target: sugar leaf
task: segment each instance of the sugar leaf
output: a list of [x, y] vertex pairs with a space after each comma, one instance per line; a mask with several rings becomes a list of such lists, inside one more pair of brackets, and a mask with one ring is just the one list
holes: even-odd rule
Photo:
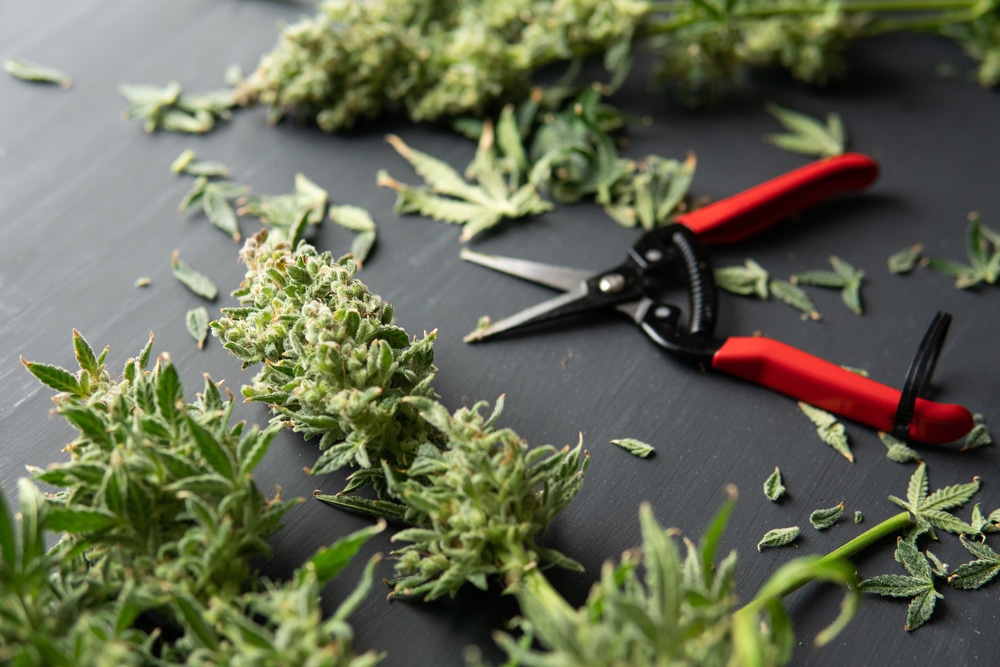
[[891, 460], [898, 463], [917, 462], [921, 461], [919, 454], [905, 443], [889, 433], [879, 432], [878, 436], [887, 449], [886, 457]]
[[781, 107], [773, 103], [768, 103], [766, 109], [790, 132], [785, 134], [770, 134], [765, 136], [765, 140], [780, 148], [794, 152], [822, 157], [830, 157], [845, 153], [846, 135], [842, 120], [838, 114], [834, 113], [829, 114], [825, 125], [810, 116]]
[[188, 311], [185, 318], [187, 330], [197, 342], [199, 349], [203, 348], [208, 335], [210, 318], [207, 310], [203, 307], [198, 307]]
[[72, 80], [69, 75], [58, 69], [42, 65], [23, 59], [6, 59], [3, 64], [4, 69], [14, 77], [25, 81], [56, 84], [65, 89], [71, 88]]
[[769, 276], [767, 271], [752, 259], [746, 259], [743, 266], [735, 266], [723, 267], [713, 270], [714, 278], [717, 286], [726, 291], [741, 295], [750, 295], [755, 294], [762, 299], [770, 298], [768, 286]]
[[769, 284], [771, 293], [779, 300], [799, 310], [803, 313], [803, 319], [820, 320], [821, 316], [816, 309], [815, 306], [804, 291], [790, 282], [778, 279], [772, 279]]
[[611, 440], [612, 443], [624, 449], [635, 456], [641, 458], [647, 458], [652, 455], [655, 451], [654, 447], [644, 442], [630, 438], [619, 439]]
[[975, 534], [979, 532], [971, 525], [950, 514], [949, 510], [962, 506], [980, 489], [978, 477], [969, 483], [952, 485], [938, 490], [928, 496], [929, 487], [926, 464], [921, 462], [909, 480], [906, 500], [890, 495], [889, 500], [910, 512], [916, 524], [916, 533], [919, 534], [936, 528], [957, 534]]
[[832, 526], [840, 520], [844, 511], [844, 503], [842, 502], [835, 507], [823, 509], [817, 509], [810, 514], [809, 521], [817, 530], [823, 530]]
[[853, 464], [854, 458], [850, 450], [847, 436], [843, 424], [837, 421], [834, 415], [801, 401], [797, 405], [817, 427], [817, 433], [821, 439]]
[[854, 522], [855, 524], [859, 524], [863, 522], [864, 518], [863, 514], [860, 510], [856, 510], [854, 514]]
[[936, 591], [934, 585], [934, 573], [926, 556], [920, 552], [912, 542], [899, 537], [895, 555], [897, 562], [901, 563], [910, 575], [881, 575], [862, 581], [859, 587], [862, 592], [894, 597], [911, 597], [905, 628], [908, 632], [914, 630], [929, 620], [934, 610], [936, 599], [944, 597]]
[[171, 258], [172, 270], [174, 277], [191, 291], [197, 295], [214, 302], [218, 295], [218, 290], [214, 283], [208, 277], [191, 267], [179, 258], [179, 251], [175, 250]]
[[800, 533], [800, 529], [797, 525], [792, 527], [773, 529], [769, 530], [757, 545], [758, 551], [762, 551], [762, 547], [777, 547], [787, 545], [796, 539]]
[[964, 451], [994, 444], [992, 437], [988, 431], [985, 423], [977, 423], [967, 435], [963, 446], [960, 450]]
[[967, 538], [963, 535], [960, 539], [963, 546], [977, 558], [960, 566], [948, 577], [948, 583], [957, 589], [978, 589], [996, 577], [1000, 572], [1000, 555], [987, 545]]
[[774, 472], [768, 477], [763, 486], [765, 496], [770, 500], [775, 502], [781, 498], [785, 493], [786, 489], [783, 483], [781, 474], [779, 468], [775, 467]]
[[888, 258], [887, 263], [889, 271], [894, 274], [904, 274], [913, 270], [921, 256], [923, 249], [923, 244], [914, 244], [894, 253]]

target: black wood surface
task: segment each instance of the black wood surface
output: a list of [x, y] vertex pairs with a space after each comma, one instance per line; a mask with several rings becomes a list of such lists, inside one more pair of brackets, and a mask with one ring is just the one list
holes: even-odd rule
[[[246, 111], [208, 136], [146, 135], [139, 124], [122, 122], [117, 84], [182, 82], [191, 92], [218, 87], [229, 63], [250, 69], [275, 40], [275, 21], [295, 19], [303, 6], [243, 0], [168, 0], [136, 2], [0, 2], [0, 56], [29, 58], [69, 70], [75, 83], [68, 91], [0, 77], [0, 485], [9, 498], [25, 466], [57, 461], [72, 432], [48, 414], [50, 393], [23, 369], [17, 357], [70, 366], [74, 326], [95, 346], [110, 345], [112, 368], [134, 354], [154, 330], [157, 352], [169, 351], [192, 392], [206, 371], [235, 389], [250, 378], [214, 339], [200, 352], [184, 329], [184, 312], [201, 303], [169, 275], [173, 249], [229, 292], [242, 278], [235, 244], [200, 217], [175, 211], [191, 182], [171, 174], [167, 166], [185, 147], [231, 166], [235, 178], [262, 193], [288, 192], [298, 171], [330, 190], [333, 201], [368, 207], [379, 223], [379, 246], [359, 277], [396, 307], [397, 319], [410, 332], [438, 329], [436, 389], [451, 408], [506, 393], [505, 423], [533, 444], [585, 442], [593, 460], [582, 493], [547, 533], [546, 542], [585, 564], [586, 574], [551, 574], [559, 590], [579, 605], [603, 561], [638, 543], [637, 506], [651, 502], [660, 521], [697, 536], [719, 505], [725, 483], [737, 484], [742, 494], [722, 547], [740, 552], [739, 593], [747, 598], [778, 565], [799, 554], [829, 551], [897, 510], [885, 497], [904, 494], [911, 467], [890, 462], [871, 428], [847, 424], [857, 461], [852, 465], [824, 445], [791, 400], [756, 387], [678, 364], [625, 321], [613, 318], [470, 347], [460, 341], [484, 313], [497, 318], [551, 296], [547, 291], [459, 261], [458, 229], [392, 213], [393, 194], [373, 185], [377, 167], [413, 183], [412, 171], [381, 139], [385, 130], [463, 167], [474, 147], [443, 129], [399, 124], [335, 137], [292, 124], [269, 128], [262, 110]], [[648, 91], [644, 74], [638, 71], [614, 101], [629, 113], [652, 116], [654, 124], [629, 128], [630, 154], [698, 155], [695, 195], [720, 198], [806, 162], [760, 141], [778, 126], [762, 109], [768, 99], [818, 116], [837, 109], [851, 129], [854, 147], [879, 159], [883, 174], [869, 193], [826, 204], [737, 246], [712, 249], [717, 266], [754, 258], [777, 276], [823, 267], [833, 253], [866, 270], [863, 317], [846, 310], [835, 291], [811, 291], [824, 320], [804, 323], [787, 305], [722, 295], [719, 331], [725, 335], [759, 331], [897, 386], [934, 312], [947, 309], [955, 319], [935, 377], [936, 397], [1000, 420], [997, 290], [955, 291], [949, 279], [925, 270], [902, 278], [886, 271], [889, 253], [921, 241], [931, 254], [963, 260], [966, 214], [977, 209], [988, 224], [1000, 225], [1000, 97], [968, 82], [936, 76], [939, 64], [969, 65], [952, 45], [929, 38], [890, 36], [855, 47], [850, 80], [828, 91], [809, 90], [778, 75], [757, 75], [715, 109], [689, 113], [667, 94]], [[948, 590], [929, 626], [904, 633], [905, 602], [867, 598], [856, 620], [830, 647], [814, 652], [811, 637], [835, 615], [841, 592], [811, 585], [788, 599], [801, 643], [794, 662], [813, 665], [993, 664], [999, 655], [997, 583], [975, 593]], [[473, 643], [498, 660], [489, 635], [516, 611], [513, 602], [495, 590], [432, 604], [388, 602], [376, 591], [352, 619], [360, 647], [386, 650], [385, 665], [460, 665], [464, 647]], [[507, 226], [472, 243], [477, 250], [596, 269], [614, 265], [635, 236], [589, 205], [574, 205]], [[320, 546], [367, 521], [309, 501], [290, 512], [263, 573], [281, 578]], [[312, 444], [285, 433], [272, 448], [259, 474], [263, 489], [279, 483], [287, 496], [339, 490], [343, 477], [310, 478], [301, 471], [317, 456]], [[980, 500], [987, 512], [1000, 505], [994, 449], [959, 454], [956, 447], [924, 447], [933, 487], [983, 478]], [[841, 502], [866, 516], [860, 527], [847, 520], [820, 534], [807, 525], [809, 511]], [[890, 540], [856, 559], [862, 576], [899, 571]], [[754, 546], [768, 528], [803, 525], [798, 547], [757, 552]], [[778, 506], [765, 500], [760, 486], [776, 464], [783, 470], [790, 498]], [[657, 456], [639, 461], [608, 442], [625, 436], [655, 444]], [[314, 240], [320, 248], [347, 253], [350, 233], [328, 224]], [[955, 566], [969, 557], [948, 535], [934, 551]], [[358, 565], [327, 588], [330, 604], [349, 590]], [[260, 423], [269, 417], [261, 407], [240, 407], [241, 417]], [[367, 552], [391, 550], [388, 536], [379, 536]], [[146, 289], [132, 286], [140, 275], [153, 279]]]

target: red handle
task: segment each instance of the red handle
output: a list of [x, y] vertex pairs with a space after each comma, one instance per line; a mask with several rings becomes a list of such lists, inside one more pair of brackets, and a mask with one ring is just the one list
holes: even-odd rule
[[[761, 337], [730, 337], [714, 354], [712, 362], [713, 368], [767, 387], [820, 408], [887, 432], [892, 430], [901, 392], [773, 339]], [[958, 405], [937, 403], [918, 398], [909, 428], [910, 439], [935, 444], [951, 442], [965, 436], [974, 426], [973, 417], [967, 409]]]
[[842, 155], [817, 161], [777, 177], [737, 194], [675, 218], [675, 222], [683, 224], [693, 231], [701, 242], [718, 244], [736, 242], [748, 237], [800, 210], [836, 194], [868, 187], [878, 176], [878, 166], [870, 157], [855, 153], [847, 153]]

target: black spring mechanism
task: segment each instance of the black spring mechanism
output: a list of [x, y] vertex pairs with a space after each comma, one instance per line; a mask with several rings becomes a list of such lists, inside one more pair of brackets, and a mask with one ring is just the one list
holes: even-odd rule
[[938, 312], [926, 332], [908, 369], [894, 420], [892, 435], [906, 442], [909, 438], [909, 426], [914, 414], [916, 399], [922, 396], [933, 374], [952, 319], [950, 313]]

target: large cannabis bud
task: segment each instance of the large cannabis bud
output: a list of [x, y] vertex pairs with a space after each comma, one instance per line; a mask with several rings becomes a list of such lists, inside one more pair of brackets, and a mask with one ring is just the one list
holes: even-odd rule
[[633, 0], [551, 0], [539, 2], [528, 0], [423, 0], [406, 2], [334, 0], [322, 3], [316, 16], [285, 27], [274, 50], [263, 58], [257, 70], [240, 86], [239, 96], [268, 105], [276, 119], [290, 113], [313, 120], [328, 131], [351, 126], [361, 119], [405, 112], [416, 121], [481, 112], [503, 100], [520, 98], [528, 92], [532, 71], [548, 63], [609, 50], [618, 44], [619, 60], [624, 60], [638, 17], [645, 12], [647, 4]]
[[435, 397], [430, 384], [433, 377], [433, 332], [411, 342], [406, 332], [393, 322], [393, 309], [354, 277], [354, 260], [335, 261], [330, 253], [320, 253], [309, 244], [301, 244], [295, 252], [287, 243], [270, 244], [265, 231], [248, 240], [240, 255], [248, 268], [244, 283], [236, 293], [242, 307], [223, 309], [223, 317], [211, 325], [224, 346], [247, 365], [264, 361], [264, 367], [244, 393], [248, 399], [269, 404], [309, 439], [318, 436], [322, 453], [312, 472], [325, 473], [347, 465], [380, 470], [383, 458], [406, 467], [422, 443], [435, 441], [431, 429], [404, 397]]
[[547, 65], [600, 54], [619, 83], [630, 68], [630, 55], [640, 41], [648, 40], [661, 59], [661, 77], [693, 103], [715, 94], [748, 67], [785, 67], [796, 79], [819, 84], [845, 73], [845, 48], [858, 39], [887, 32], [911, 30], [943, 34], [952, 38], [978, 63], [980, 83], [992, 87], [1000, 78], [1000, 6], [996, 0], [955, 0], [943, 3], [902, 0], [880, 3], [850, 3], [839, 0], [700, 0], [665, 2], [634, 0], [369, 0], [332, 0], [322, 3], [317, 15], [284, 28], [274, 49], [264, 57], [256, 71], [240, 84], [236, 97], [243, 103], [260, 102], [270, 107], [273, 120], [289, 114], [314, 121], [327, 132], [383, 115], [407, 114], [414, 122], [485, 113], [505, 102], [522, 100], [528, 93], [533, 72]]
[[[349, 258], [342, 263], [302, 242], [294, 250], [286, 243], [271, 244], [264, 232], [248, 241], [242, 254], [249, 270], [238, 294], [242, 307], [224, 310], [224, 317], [212, 325], [226, 347], [247, 363], [266, 362], [244, 394], [250, 399], [270, 404], [281, 420], [309, 436], [320, 435], [321, 454], [312, 472], [321, 473], [346, 465], [357, 466], [342, 494], [319, 498], [336, 506], [405, 521], [414, 527], [398, 534], [395, 539], [413, 543], [399, 550], [397, 595], [453, 596], [465, 582], [485, 588], [489, 574], [512, 575], [547, 562], [579, 568], [571, 559], [536, 544], [537, 538], [580, 488], [587, 459], [580, 446], [558, 450], [550, 446], [531, 449], [511, 430], [494, 428], [502, 402], [487, 420], [481, 414], [484, 403], [452, 414], [438, 402], [431, 386], [433, 334], [412, 341], [392, 320], [392, 309], [353, 278], [354, 264]], [[377, 496], [374, 500], [350, 492], [371, 484]]]
[[[66, 665], [230, 664], [235, 655], [246, 664], [308, 664], [322, 656], [322, 664], [356, 667], [373, 664], [376, 654], [355, 655], [351, 646], [352, 631], [344, 620], [371, 585], [373, 559], [353, 596], [329, 619], [320, 618], [320, 590], [381, 525], [349, 536], [316, 554], [287, 583], [275, 584], [258, 579], [250, 560], [271, 553], [265, 540], [279, 528], [282, 516], [296, 502], [265, 498], [251, 476], [277, 432], [277, 426], [262, 430], [229, 423], [233, 404], [209, 377], [195, 403], [186, 403], [177, 370], [165, 354], [148, 370], [152, 340], [126, 364], [121, 379], [112, 379], [105, 366], [107, 348], [97, 355], [80, 333], [73, 332], [79, 370], [73, 373], [56, 366], [24, 361], [29, 371], [57, 392], [55, 409], [78, 433], [67, 449], [72, 460], [33, 470], [36, 480], [62, 489], [44, 497], [32, 481], [20, 480], [19, 515], [12, 519], [0, 495], [0, 663]], [[56, 548], [45, 552], [45, 530], [64, 533]]]

